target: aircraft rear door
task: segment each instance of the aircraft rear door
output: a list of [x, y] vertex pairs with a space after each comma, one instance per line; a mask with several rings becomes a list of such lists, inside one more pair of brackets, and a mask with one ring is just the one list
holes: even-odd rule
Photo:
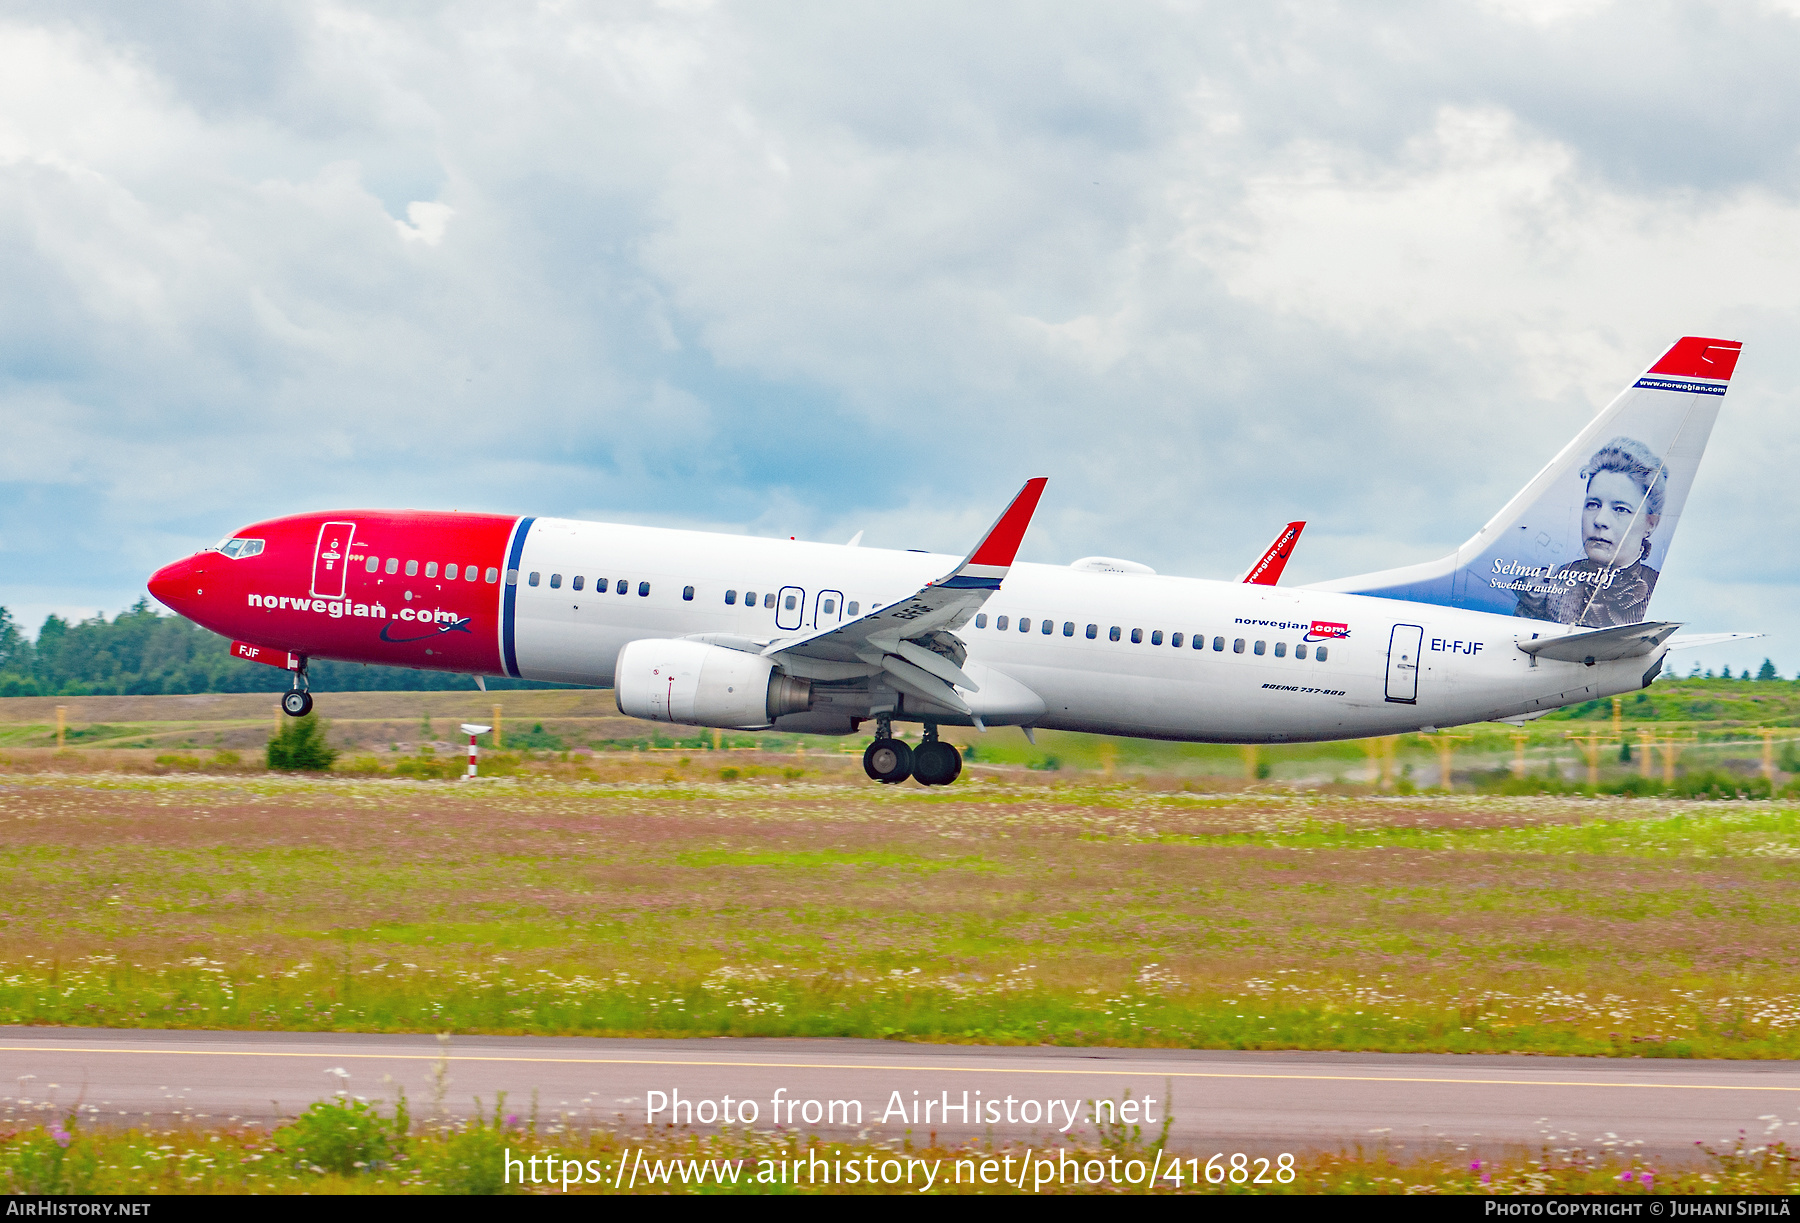
[[1421, 626], [1401, 624], [1394, 626], [1391, 634], [1386, 679], [1386, 699], [1391, 702], [1416, 703], [1423, 630]]
[[355, 527], [352, 522], [326, 522], [320, 527], [313, 564], [311, 593], [315, 598], [340, 599], [344, 596], [348, 555]]

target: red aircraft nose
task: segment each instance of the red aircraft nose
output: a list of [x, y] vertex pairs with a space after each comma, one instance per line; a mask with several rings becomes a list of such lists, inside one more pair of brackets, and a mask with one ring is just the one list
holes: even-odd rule
[[204, 590], [204, 554], [198, 554], [165, 566], [154, 573], [147, 584], [150, 594], [165, 605], [179, 613], [186, 613]]

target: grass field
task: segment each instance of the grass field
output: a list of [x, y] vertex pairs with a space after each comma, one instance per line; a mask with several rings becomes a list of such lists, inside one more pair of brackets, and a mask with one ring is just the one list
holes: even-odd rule
[[[1564, 789], [1587, 782], [1586, 750], [1593, 749], [1602, 787], [1630, 783], [1659, 789], [1668, 764], [1677, 776], [1759, 781], [1764, 763], [1763, 729], [1774, 734], [1767, 750], [1777, 792], [1800, 781], [1800, 683], [1729, 680], [1663, 681], [1619, 701], [1616, 737], [1611, 700], [1571, 707], [1519, 728], [1491, 724], [1457, 729], [1447, 742], [1430, 735], [1403, 735], [1392, 740], [1267, 746], [1252, 750], [1041, 731], [1034, 746], [1015, 729], [945, 731], [978, 764], [1066, 776], [1085, 773], [1164, 784], [1199, 783], [1213, 789], [1243, 780], [1305, 786], [1365, 786], [1376, 782], [1400, 790], [1443, 786], [1441, 743], [1452, 745], [1453, 782], [1462, 789]], [[555, 690], [482, 693], [464, 691], [321, 693], [318, 704], [345, 773], [446, 776], [456, 771], [464, 741], [457, 728], [463, 721], [500, 722], [507, 755], [569, 753], [577, 761], [639, 753], [647, 760], [694, 753], [718, 768], [759, 754], [806, 755], [811, 769], [835, 759], [852, 768], [863, 738], [727, 733], [636, 721], [619, 715], [608, 690]], [[268, 694], [0, 698], [0, 767], [14, 770], [260, 773], [264, 745], [282, 719]], [[55, 751], [57, 707], [64, 709], [64, 752]], [[1646, 733], [1661, 740], [1644, 778]], [[481, 743], [503, 771], [509, 763], [493, 758], [493, 734]], [[1576, 743], [1570, 736], [1599, 736], [1598, 743]]]
[[382, 779], [0, 774], [0, 1022], [199, 1027], [619, 1034], [853, 1035], [982, 1042], [1800, 1057], [1799, 814], [1772, 803], [1259, 793], [1207, 794], [994, 769], [942, 792], [868, 785], [847, 760], [793, 764], [727, 783], [698, 756], [649, 765], [618, 758], [609, 781], [536, 775], [472, 785]]

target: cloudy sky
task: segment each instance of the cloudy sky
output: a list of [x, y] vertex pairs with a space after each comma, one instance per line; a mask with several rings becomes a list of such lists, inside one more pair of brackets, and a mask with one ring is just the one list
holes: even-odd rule
[[1290, 517], [1310, 521], [1289, 580], [1313, 580], [1428, 559], [1463, 541], [1639, 369], [1682, 333], [1743, 339], [1746, 350], [1675, 542], [1653, 613], [1709, 630], [1762, 627], [1772, 638], [1703, 661], [1800, 667], [1800, 498], [1793, 490], [1800, 381], [1800, 3], [1134, 4], [579, 3], [7, 2], [0, 15], [0, 599], [26, 622], [129, 605], [150, 570], [249, 521], [299, 509], [377, 505], [514, 511], [961, 550], [1026, 475], [1052, 477], [1025, 559], [1123, 555], [1175, 574], [1233, 576]]

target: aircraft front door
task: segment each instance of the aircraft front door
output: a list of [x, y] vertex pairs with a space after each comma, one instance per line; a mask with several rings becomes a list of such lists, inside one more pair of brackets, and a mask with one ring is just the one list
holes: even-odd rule
[[344, 594], [349, 551], [355, 527], [351, 522], [326, 522], [320, 527], [313, 564], [311, 593], [315, 598], [340, 599]]
[[840, 591], [819, 591], [815, 600], [814, 629], [819, 630], [832, 628], [840, 624], [843, 616], [843, 597]]
[[1416, 703], [1423, 630], [1421, 626], [1400, 624], [1393, 627], [1390, 640], [1386, 681], [1386, 699], [1391, 702]]
[[777, 598], [776, 611], [776, 625], [778, 629], [789, 631], [802, 629], [806, 614], [805, 601], [805, 591], [801, 588], [789, 586], [781, 588]]

